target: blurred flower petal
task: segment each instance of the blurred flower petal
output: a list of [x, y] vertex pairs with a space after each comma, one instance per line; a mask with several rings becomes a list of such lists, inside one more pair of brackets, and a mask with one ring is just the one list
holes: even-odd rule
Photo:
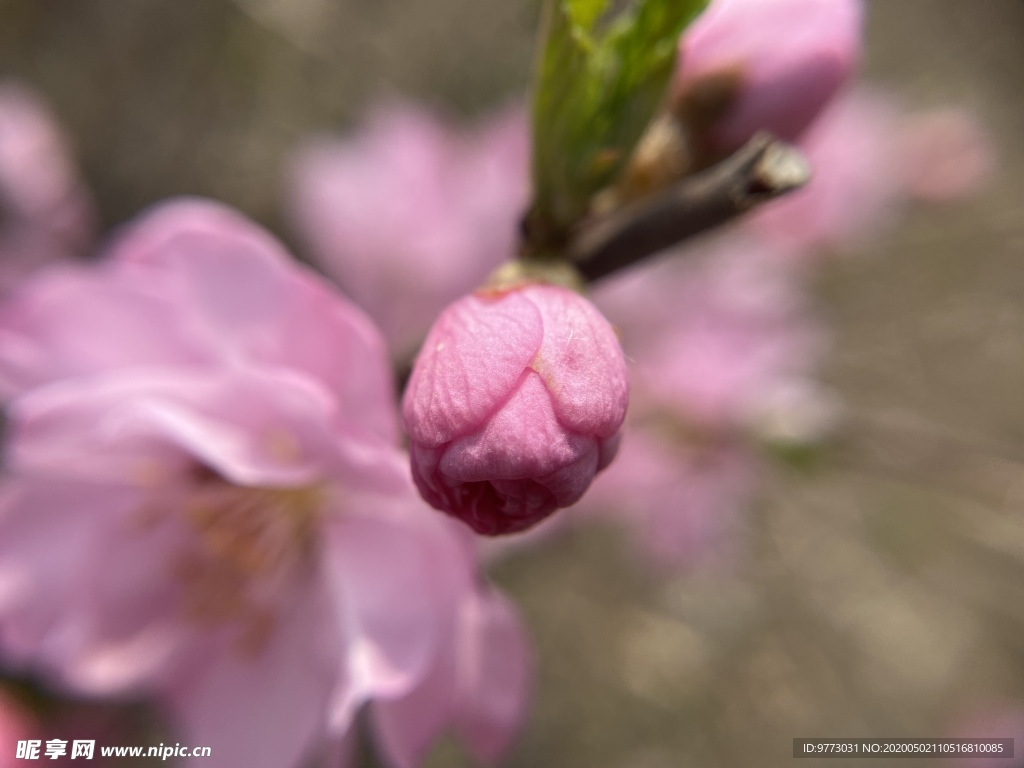
[[427, 112], [411, 105], [395, 104], [375, 111], [356, 134], [344, 140], [324, 138], [312, 140], [297, 152], [291, 168], [291, 197], [287, 200], [292, 220], [315, 259], [382, 328], [395, 356], [409, 355], [444, 306], [480, 285], [491, 271], [514, 255], [518, 222], [527, 200], [527, 117], [518, 109], [496, 117], [472, 133], [458, 134]]

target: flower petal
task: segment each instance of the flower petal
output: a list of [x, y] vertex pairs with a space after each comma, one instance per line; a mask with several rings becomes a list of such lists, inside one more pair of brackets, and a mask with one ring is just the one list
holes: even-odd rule
[[469, 482], [502, 479], [512, 480], [547, 475], [574, 462], [591, 448], [593, 440], [567, 431], [559, 424], [550, 395], [537, 372], [527, 370], [508, 401], [480, 431], [454, 441], [446, 450], [440, 462], [440, 471], [449, 479], [460, 482]]
[[144, 217], [113, 247], [112, 258], [139, 272], [138, 279], [152, 279], [190, 311], [178, 322], [185, 323], [190, 334], [221, 360], [242, 360], [252, 364], [294, 368], [324, 383], [337, 396], [347, 417], [384, 438], [397, 442], [398, 428], [394, 413], [392, 375], [382, 337], [366, 316], [311, 272], [296, 264], [268, 233], [226, 207], [208, 201], [186, 200], [163, 204]]
[[348, 507], [364, 512], [346, 514], [330, 531], [332, 578], [346, 642], [348, 679], [335, 698], [332, 721], [336, 727], [348, 722], [357, 706], [372, 697], [392, 698], [404, 695], [427, 674], [442, 648], [447, 629], [454, 620], [457, 600], [463, 594], [472, 571], [472, 545], [447, 521], [423, 508], [409, 487], [409, 494], [404, 500], [369, 495], [350, 498]]
[[375, 701], [373, 712], [375, 730], [382, 749], [396, 768], [413, 768], [420, 765], [429, 748], [446, 726], [454, 724], [457, 734], [478, 761], [490, 763], [499, 759], [522, 725], [526, 714], [532, 665], [528, 641], [518, 614], [513, 605], [498, 592], [488, 587], [482, 587], [463, 603], [456, 637], [445, 653], [413, 691], [400, 699]]
[[372, 711], [376, 739], [389, 764], [398, 768], [418, 768], [434, 741], [451, 722], [456, 706], [456, 685], [457, 673], [454, 646], [439, 657], [413, 690], [401, 697], [375, 700]]
[[189, 744], [208, 746], [217, 765], [226, 768], [276, 768], [299, 765], [323, 727], [326, 707], [339, 678], [338, 649], [341, 640], [335, 628], [333, 606], [327, 592], [312, 581], [307, 588], [296, 592], [296, 599], [279, 618], [267, 644], [258, 654], [238, 647], [213, 648], [207, 665], [198, 665], [192, 674], [175, 680], [169, 691], [172, 709]]
[[458, 733], [478, 761], [490, 763], [499, 759], [523, 724], [529, 697], [532, 666], [529, 642], [515, 607], [497, 591], [488, 589], [466, 605], [463, 618], [463, 641], [459, 654], [459, 706], [455, 722]]
[[564, 426], [581, 434], [608, 437], [617, 432], [625, 415], [628, 398], [628, 385], [624, 358], [621, 346], [609, 323], [590, 302], [571, 291], [551, 286], [535, 286], [524, 290], [524, 294], [534, 303], [543, 318], [544, 338], [539, 351], [531, 366], [541, 375], [552, 395], [558, 417]]
[[409, 104], [390, 104], [373, 112], [360, 131], [341, 140], [318, 138], [303, 146], [292, 161], [290, 206], [298, 231], [321, 266], [378, 322], [397, 357], [410, 354], [443, 307], [480, 285], [499, 264], [513, 254], [518, 220], [525, 202], [527, 182], [527, 123], [521, 111], [499, 117], [469, 140], [427, 112]]
[[541, 316], [534, 305], [516, 290], [495, 298], [470, 295], [451, 305], [438, 320], [428, 335], [409, 383], [403, 403], [403, 414], [406, 427], [415, 443], [436, 446], [472, 432], [500, 407], [541, 345], [543, 332]]
[[849, 76], [859, 55], [862, 11], [861, 0], [715, 0], [683, 35], [680, 62], [680, 87], [686, 87], [716, 73], [738, 73], [741, 91], [715, 131], [721, 150], [730, 151], [745, 143], [757, 130], [766, 130], [786, 140], [795, 140]]
[[209, 355], [189, 340], [180, 327], [180, 314], [164, 297], [151, 295], [113, 273], [108, 264], [91, 270], [69, 265], [51, 269], [23, 285], [20, 291], [0, 307], [0, 395], [10, 396], [55, 379], [138, 366], [171, 364], [189, 366], [202, 364], [210, 360]]
[[356, 487], [392, 487], [403, 482], [399, 451], [373, 435], [359, 435], [357, 429], [339, 427], [332, 397], [314, 382], [288, 371], [261, 371], [187, 372], [163, 369], [140, 370], [66, 381], [39, 389], [13, 403], [11, 411], [14, 436], [9, 462], [23, 469], [34, 467], [62, 476], [121, 484], [152, 484], [198, 461], [229, 480], [244, 485], [281, 486], [301, 485], [342, 477]]
[[[0, 496], [0, 630], [5, 651], [19, 663], [38, 663], [54, 682], [70, 686], [75, 690], [101, 696], [136, 691], [164, 672], [174, 646], [181, 638], [168, 625], [173, 589], [160, 565], [173, 541], [148, 535], [140, 524], [146, 495], [137, 489], [72, 482], [9, 479]], [[97, 570], [92, 564], [99, 553], [106, 567]]]

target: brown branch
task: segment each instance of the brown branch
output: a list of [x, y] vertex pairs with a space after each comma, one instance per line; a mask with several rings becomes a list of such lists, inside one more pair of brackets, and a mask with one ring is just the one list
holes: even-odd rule
[[811, 177], [810, 165], [799, 150], [766, 134], [759, 134], [733, 155], [705, 171], [685, 178], [655, 196], [631, 204], [582, 228], [570, 244], [569, 255], [587, 281], [592, 282], [646, 258], [662, 250], [716, 227], [757, 206], [803, 186]]

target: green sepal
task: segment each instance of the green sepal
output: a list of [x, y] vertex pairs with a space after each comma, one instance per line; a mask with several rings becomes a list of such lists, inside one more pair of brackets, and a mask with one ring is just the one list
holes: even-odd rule
[[548, 0], [544, 9], [541, 49], [535, 80], [533, 106], [533, 153], [532, 164], [534, 203], [531, 215], [546, 229], [564, 235], [584, 216], [593, 195], [616, 179], [663, 100], [673, 72], [680, 34], [707, 4], [708, 0], [634, 0], [625, 10], [609, 18], [608, 0]]

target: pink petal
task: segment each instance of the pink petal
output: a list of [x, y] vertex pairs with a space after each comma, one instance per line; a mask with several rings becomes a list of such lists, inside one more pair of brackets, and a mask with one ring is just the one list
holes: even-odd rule
[[488, 763], [498, 761], [523, 725], [529, 700], [532, 665], [529, 642], [515, 607], [497, 591], [487, 590], [465, 607], [463, 629], [464, 644], [459, 653], [459, 706], [456, 719], [456, 730], [477, 760]]
[[471, 137], [461, 135], [425, 111], [410, 105], [393, 104], [373, 112], [360, 131], [344, 140], [319, 139], [310, 142], [298, 152], [292, 166], [291, 214], [316, 259], [380, 325], [397, 356], [409, 355], [445, 305], [479, 286], [493, 269], [513, 254], [518, 218], [526, 201], [526, 122], [521, 112], [503, 115]]
[[[603, 457], [610, 461], [612, 456], [601, 457], [600, 445], [591, 444], [575, 461], [548, 474], [537, 478], [536, 482], [553, 495], [559, 507], [566, 507], [576, 503], [587, 490], [602, 464]], [[496, 488], [503, 481], [495, 481]]]
[[12, 409], [15, 435], [11, 458], [14, 467], [44, 469], [54, 475], [125, 484], [141, 484], [147, 480], [147, 470], [184, 468], [190, 455], [235, 482], [248, 485], [303, 485], [323, 475], [333, 447], [328, 429], [331, 402], [320, 393], [279, 377], [264, 379], [226, 374], [186, 374], [164, 370], [142, 370], [130, 373], [71, 380], [33, 391], [15, 403]]
[[[312, 580], [278, 618], [268, 644], [258, 652], [236, 647], [212, 648], [206, 665], [200, 665], [192, 675], [174, 680], [169, 692], [173, 712], [182, 729], [182, 742], [211, 747], [212, 760], [225, 768], [276, 768], [300, 765], [324, 727], [324, 713], [339, 678], [338, 647], [342, 641], [335, 626], [333, 606], [327, 593]], [[200, 765], [204, 760], [197, 758], [187, 764]]]
[[0, 206], [5, 212], [5, 218], [13, 219], [19, 224], [50, 236], [53, 250], [49, 258], [62, 257], [87, 244], [94, 234], [95, 223], [92, 202], [80, 179], [65, 138], [49, 109], [31, 89], [15, 82], [0, 82]]
[[193, 628], [181, 621], [180, 586], [174, 576], [174, 551], [168, 537], [161, 534], [146, 536], [131, 528], [131, 519], [123, 529], [108, 537], [91, 555], [104, 563], [104, 568], [89, 568], [77, 578], [75, 608], [81, 614], [77, 647], [62, 649], [54, 655], [59, 661], [63, 681], [75, 692], [98, 696], [150, 693], [157, 681], [173, 676], [183, 649], [193, 641]]
[[671, 567], [685, 566], [721, 551], [740, 511], [748, 504], [755, 485], [756, 470], [750, 456], [738, 446], [689, 444], [668, 440], [649, 429], [634, 429], [628, 434], [618, 460], [598, 478], [583, 503], [586, 509], [610, 514], [631, 530], [642, 549], [642, 556], [647, 560]]
[[529, 692], [529, 680], [532, 666], [527, 639], [515, 607], [495, 590], [483, 587], [463, 601], [457, 632], [445, 654], [438, 658], [430, 671], [411, 692], [400, 698], [376, 701], [373, 710], [375, 732], [390, 764], [400, 768], [413, 768], [421, 764], [431, 746], [446, 727], [452, 724], [475, 758], [483, 762], [493, 762], [499, 758], [523, 724]]
[[535, 286], [524, 290], [524, 294], [534, 303], [541, 315], [545, 332], [541, 347], [531, 365], [541, 375], [552, 395], [559, 421], [566, 427], [582, 434], [609, 437], [617, 432], [625, 415], [628, 398], [628, 385], [622, 349], [609, 323], [590, 302], [571, 291], [551, 286]]
[[617, 278], [600, 294], [615, 322], [622, 328], [632, 363], [634, 411], [655, 406], [699, 427], [730, 428], [744, 416], [748, 403], [762, 391], [797, 376], [805, 378], [814, 365], [821, 347], [821, 333], [806, 309], [800, 275], [790, 252], [751, 238], [732, 236], [674, 263], [670, 260], [644, 267], [620, 282]]
[[505, 400], [539, 348], [543, 337], [542, 319], [535, 305], [516, 290], [495, 298], [470, 295], [450, 306], [431, 329], [409, 383], [403, 402], [404, 421], [414, 442], [426, 445], [438, 445], [475, 431]]
[[895, 107], [885, 95], [858, 88], [835, 100], [799, 142], [815, 170], [810, 183], [803, 188], [755, 212], [746, 222], [758, 236], [775, 243], [806, 250], [859, 244], [886, 229], [901, 205], [897, 133], [898, 121]]
[[194, 365], [209, 360], [209, 356], [185, 335], [180, 327], [181, 315], [165, 297], [149, 294], [155, 286], [133, 286], [114, 274], [109, 266], [94, 268], [64, 266], [43, 273], [23, 286], [16, 296], [0, 307], [0, 394], [7, 396], [55, 379], [134, 366], [169, 364]]
[[720, 150], [735, 150], [759, 130], [767, 130], [788, 141], [797, 139], [851, 73], [859, 54], [862, 10], [860, 0], [715, 0], [684, 34], [680, 61], [681, 87], [685, 87], [706, 76], [721, 73], [740, 75], [740, 93], [715, 131]]
[[29, 281], [31, 276], [45, 267], [59, 263], [69, 261], [66, 247], [51, 233], [39, 227], [19, 222], [7, 222], [0, 226], [0, 295], [7, 297], [13, 294]]
[[357, 428], [339, 422], [333, 399], [314, 382], [287, 371], [270, 372], [247, 370], [187, 373], [163, 369], [141, 369], [133, 372], [73, 380], [38, 389], [15, 402], [11, 410], [15, 438], [9, 460], [22, 469], [36, 468], [52, 475], [131, 485], [152, 482], [200, 463], [239, 485], [270, 486], [299, 486], [335, 478], [345, 480], [350, 487], [385, 489], [403, 485], [407, 474], [399, 450], [371, 435], [359, 435]]
[[489, 265], [493, 270], [503, 260], [512, 257], [519, 233], [518, 229], [519, 221], [528, 202], [529, 186], [529, 116], [523, 107], [513, 107], [489, 120], [476, 135], [467, 155], [463, 172], [462, 202], [466, 209], [465, 222], [470, 225], [481, 250], [486, 247], [496, 252], [498, 261]]
[[[162, 536], [150, 537], [141, 523], [146, 503], [145, 494], [136, 489], [28, 479], [8, 482], [0, 499], [0, 625], [5, 649], [21, 662], [37, 663], [58, 683], [101, 696], [139, 690], [162, 673], [180, 636], [167, 617], [173, 590], [160, 566], [173, 543]], [[103, 570], [93, 567], [98, 553], [104, 563]]]
[[368, 496], [352, 499], [352, 509], [363, 511], [347, 514], [330, 530], [331, 576], [334, 594], [340, 608], [349, 679], [334, 697], [332, 721], [338, 727], [349, 722], [356, 707], [369, 698], [400, 698], [428, 674], [438, 655], [444, 652], [443, 642], [454, 615], [456, 598], [466, 589], [473, 548], [446, 521], [422, 507], [412, 496], [396, 506], [395, 502], [379, 497]]
[[511, 480], [546, 475], [574, 462], [594, 446], [591, 439], [566, 431], [556, 417], [551, 397], [539, 375], [531, 370], [527, 370], [508, 401], [480, 431], [454, 441], [445, 452], [440, 464], [440, 471], [451, 480], [469, 482], [500, 479]]
[[974, 115], [963, 109], [943, 109], [915, 116], [907, 119], [899, 143], [899, 154], [902, 159], [904, 181], [910, 193], [920, 199], [935, 202], [949, 201], [963, 198], [977, 193], [993, 175], [996, 167], [996, 153], [992, 140]]
[[[421, 765], [429, 749], [438, 737], [451, 723], [456, 703], [456, 681], [457, 675], [455, 651], [453, 647], [438, 657], [427, 673], [409, 693], [397, 698], [376, 700], [373, 705], [373, 724], [377, 741], [389, 764], [397, 768], [416, 768]], [[447, 642], [454, 643], [455, 638], [450, 638]]]
[[116, 245], [111, 257], [139, 270], [139, 280], [159, 281], [162, 290], [174, 295], [178, 304], [189, 308], [182, 321], [191, 335], [220, 359], [249, 361], [257, 364], [294, 368], [326, 384], [338, 397], [347, 417], [388, 440], [397, 441], [398, 428], [393, 409], [391, 370], [382, 338], [364, 314], [336, 294], [319, 278], [293, 261], [267, 232], [220, 204], [197, 200], [167, 202], [141, 218]]

